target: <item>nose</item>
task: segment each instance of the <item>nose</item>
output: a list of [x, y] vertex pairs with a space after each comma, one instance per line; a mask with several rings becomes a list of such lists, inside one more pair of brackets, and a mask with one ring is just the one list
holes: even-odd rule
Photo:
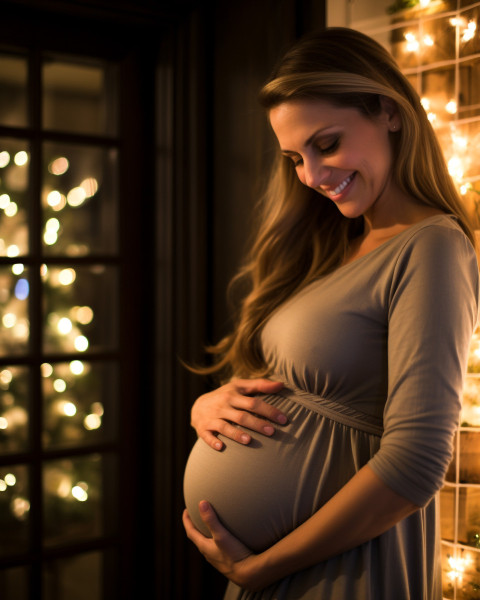
[[303, 176], [305, 185], [314, 189], [319, 188], [324, 182], [327, 178], [331, 170], [326, 166], [319, 160], [318, 159], [314, 160], [304, 161], [304, 171]]

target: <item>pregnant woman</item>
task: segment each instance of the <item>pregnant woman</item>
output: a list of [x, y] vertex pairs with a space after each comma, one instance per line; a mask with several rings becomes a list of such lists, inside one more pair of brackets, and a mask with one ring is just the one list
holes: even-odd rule
[[219, 373], [228, 383], [199, 398], [192, 409], [192, 423], [199, 436], [185, 468], [186, 533], [210, 562], [230, 580], [225, 599], [438, 600], [442, 597], [438, 521], [438, 493], [451, 457], [469, 343], [477, 319], [478, 273], [472, 228], [445, 165], [439, 145], [417, 95], [392, 58], [380, 45], [357, 31], [333, 27], [304, 38], [286, 54], [259, 95], [279, 144], [278, 157], [262, 207], [257, 236], [237, 281], [248, 285], [234, 332], [212, 349], [218, 361], [201, 372]]

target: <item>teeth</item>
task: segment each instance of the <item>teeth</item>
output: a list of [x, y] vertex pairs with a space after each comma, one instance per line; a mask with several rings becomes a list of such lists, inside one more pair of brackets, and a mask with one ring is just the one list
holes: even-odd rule
[[343, 191], [348, 184], [352, 181], [353, 177], [353, 174], [346, 179], [336, 188], [331, 192], [331, 195], [337, 195]]

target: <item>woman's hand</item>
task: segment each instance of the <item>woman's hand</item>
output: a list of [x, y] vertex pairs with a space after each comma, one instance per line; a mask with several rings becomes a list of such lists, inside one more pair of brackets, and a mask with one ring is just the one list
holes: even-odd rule
[[253, 591], [265, 588], [261, 571], [256, 564], [260, 562], [255, 554], [223, 527], [210, 504], [203, 500], [199, 505], [199, 511], [202, 519], [207, 526], [213, 536], [209, 539], [196, 529], [188, 514], [186, 509], [183, 514], [183, 523], [188, 537], [196, 546], [210, 564], [226, 577], [241, 587]]
[[219, 434], [243, 444], [248, 444], [251, 440], [251, 436], [234, 425], [239, 425], [246, 428], [269, 436], [273, 434], [275, 429], [272, 423], [285, 424], [288, 419], [279, 410], [265, 402], [254, 394], [272, 394], [277, 392], [283, 387], [283, 383], [264, 379], [236, 379], [215, 390], [199, 397], [193, 405], [191, 413], [191, 425], [196, 431], [198, 436], [214, 449], [221, 450], [224, 445], [216, 436]]

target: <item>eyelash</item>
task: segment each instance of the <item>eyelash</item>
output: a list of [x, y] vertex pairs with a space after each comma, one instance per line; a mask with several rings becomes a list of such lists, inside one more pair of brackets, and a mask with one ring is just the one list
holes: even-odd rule
[[[338, 148], [340, 142], [340, 138], [336, 138], [331, 145], [325, 148], [321, 148], [319, 147], [317, 148], [320, 154], [324, 156], [327, 156], [333, 154]], [[296, 159], [292, 158], [293, 163], [295, 168], [303, 163], [301, 158]]]

